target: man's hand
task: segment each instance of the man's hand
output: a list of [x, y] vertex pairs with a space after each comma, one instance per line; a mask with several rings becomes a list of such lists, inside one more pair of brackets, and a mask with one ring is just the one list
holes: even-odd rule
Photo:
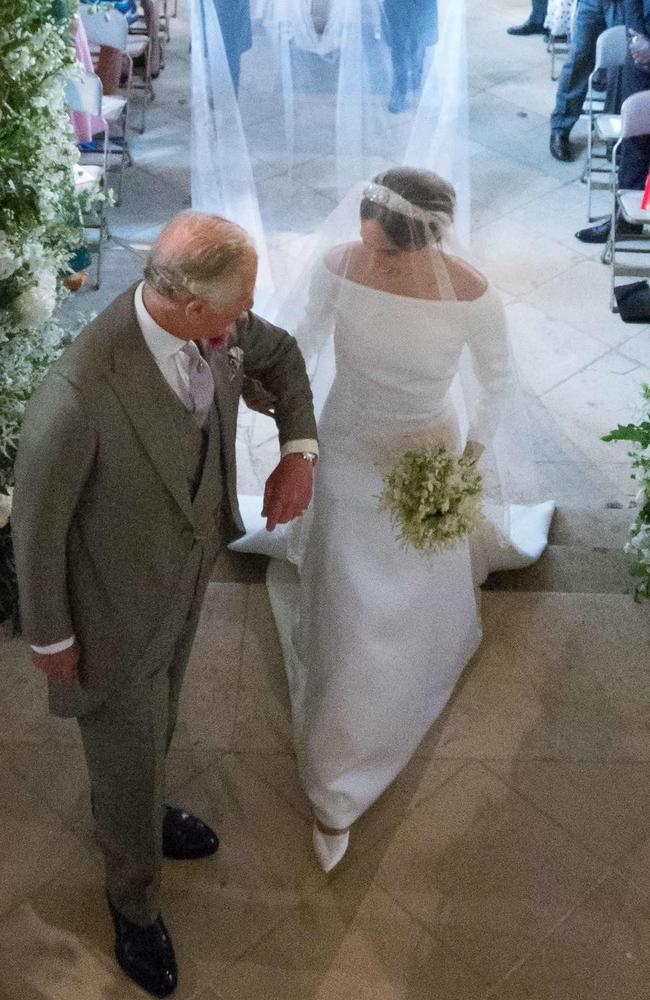
[[72, 646], [60, 652], [51, 654], [43, 654], [32, 651], [32, 658], [36, 667], [44, 672], [50, 681], [62, 683], [72, 681], [76, 675], [80, 654], [79, 645], [75, 642]]
[[310, 502], [313, 488], [313, 468], [310, 462], [299, 453], [286, 455], [269, 477], [266, 483], [262, 516], [267, 517], [267, 531], [273, 531], [278, 523], [287, 523], [304, 513]]
[[464, 457], [468, 458], [472, 461], [476, 462], [479, 460], [485, 449], [484, 445], [476, 441], [468, 440], [464, 450]]

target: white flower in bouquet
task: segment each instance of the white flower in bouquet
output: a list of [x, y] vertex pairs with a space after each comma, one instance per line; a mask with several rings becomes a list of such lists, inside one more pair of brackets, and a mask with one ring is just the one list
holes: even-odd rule
[[57, 299], [57, 286], [56, 275], [50, 271], [44, 271], [39, 275], [37, 283], [22, 293], [16, 301], [17, 306], [22, 322], [27, 326], [36, 328], [47, 322], [51, 317], [55, 308]]
[[6, 232], [0, 230], [0, 280], [4, 280], [10, 277], [20, 266], [22, 261], [20, 255], [12, 244]]
[[9, 521], [11, 515], [12, 507], [13, 488], [8, 488], [6, 493], [0, 493], [0, 529], [4, 528]]
[[424, 443], [420, 450], [408, 450], [384, 477], [384, 488], [379, 498], [379, 509], [388, 511], [403, 547], [434, 552], [455, 546], [462, 538], [476, 529], [481, 519], [482, 478], [471, 458], [454, 455], [435, 442]]

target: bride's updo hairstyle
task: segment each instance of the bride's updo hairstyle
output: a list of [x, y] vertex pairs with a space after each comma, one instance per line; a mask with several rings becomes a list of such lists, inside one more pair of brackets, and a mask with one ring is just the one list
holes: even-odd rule
[[369, 197], [363, 197], [360, 208], [361, 220], [377, 219], [389, 240], [405, 252], [421, 250], [432, 242], [440, 243], [446, 230], [453, 221], [456, 196], [452, 185], [434, 172], [406, 167], [399, 167], [384, 172], [374, 177], [373, 184], [387, 188], [415, 207], [433, 215], [432, 221], [426, 222], [418, 218], [411, 218]]

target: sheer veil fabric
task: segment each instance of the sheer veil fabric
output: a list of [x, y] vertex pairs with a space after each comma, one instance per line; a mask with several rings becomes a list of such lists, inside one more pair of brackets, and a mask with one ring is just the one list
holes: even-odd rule
[[[448, 700], [459, 677], [481, 640], [481, 624], [477, 585], [491, 569], [520, 567], [535, 560], [545, 549], [553, 502], [530, 503], [533, 481], [525, 451], [525, 422], [517, 407], [518, 387], [501, 299], [456, 245], [452, 229], [453, 188], [434, 174], [399, 167], [352, 191], [320, 232], [322, 243], [313, 250], [310, 279], [289, 288], [285, 313], [304, 353], [316, 392], [321, 453], [312, 509], [287, 529], [265, 532], [258, 498], [241, 498], [249, 534], [232, 548], [273, 555], [267, 579], [287, 670], [298, 759], [303, 782], [320, 823], [331, 829], [345, 829], [375, 801], [405, 765]], [[431, 442], [459, 455], [469, 441], [486, 448], [479, 463], [485, 478], [485, 517], [482, 530], [437, 554], [401, 549], [388, 514], [377, 509], [384, 476], [403, 453]], [[264, 448], [253, 447], [261, 472], [265, 469]], [[315, 840], [324, 855], [327, 838], [317, 831]], [[349, 241], [334, 240], [347, 230]]]
[[[271, 417], [243, 409], [237, 443], [242, 513], [249, 532], [232, 548], [271, 554], [268, 583], [287, 670], [301, 777], [319, 820], [328, 827], [342, 830], [368, 808], [402, 769], [445, 704], [482, 635], [476, 586], [492, 569], [527, 565], [543, 552], [554, 504], [537, 497], [520, 394], [501, 302], [467, 252], [469, 199], [464, 10], [463, 0], [382, 0], [254, 0], [241, 6], [251, 25], [251, 47], [228, 60], [217, 0], [193, 0], [193, 195], [194, 207], [230, 216], [250, 231], [260, 252], [262, 265], [256, 309], [295, 335], [306, 359], [315, 395], [321, 450], [313, 506], [298, 522], [268, 534], [261, 518], [263, 484], [278, 460], [277, 434]], [[432, 556], [400, 548], [388, 515], [377, 510], [383, 476], [404, 450], [432, 440], [459, 454], [470, 439], [486, 447], [479, 464], [485, 478], [485, 527], [453, 548]]]
[[404, 163], [437, 171], [453, 182], [459, 194], [458, 227], [466, 239], [469, 206], [465, 29], [464, 0], [322, 0], [192, 0], [192, 206], [224, 215], [240, 223], [252, 234], [262, 259], [256, 306], [266, 316], [275, 309], [275, 292], [284, 288], [288, 257], [300, 256], [299, 241], [286, 238], [315, 231], [354, 184], [369, 178], [383, 168]]

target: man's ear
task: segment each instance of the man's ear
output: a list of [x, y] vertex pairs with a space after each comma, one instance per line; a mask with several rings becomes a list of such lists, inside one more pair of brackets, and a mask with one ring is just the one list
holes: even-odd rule
[[203, 314], [203, 305], [201, 301], [197, 299], [190, 299], [185, 306], [185, 313], [186, 317], [189, 322], [195, 322], [201, 319]]

